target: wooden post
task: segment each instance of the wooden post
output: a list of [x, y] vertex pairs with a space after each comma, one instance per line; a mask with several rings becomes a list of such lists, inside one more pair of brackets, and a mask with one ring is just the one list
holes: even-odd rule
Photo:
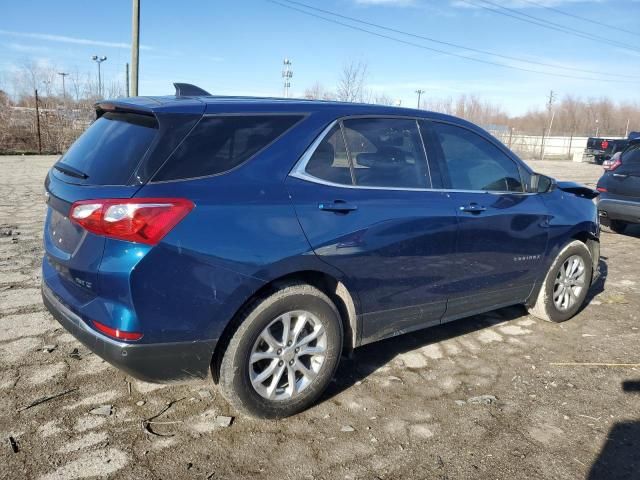
[[569, 150], [568, 155], [569, 159], [572, 160], [572, 156], [571, 152], [572, 146], [572, 141], [574, 133], [572, 129], [572, 132], [570, 136], [569, 146]]
[[508, 144], [508, 148], [511, 149], [512, 145], [513, 129], [514, 131], [513, 127], [510, 128]]
[[42, 154], [41, 135], [40, 125], [39, 110], [39, 101], [38, 92], [36, 88], [35, 90], [35, 98], [36, 120], [37, 131], [38, 141], [38, 148], [39, 154]]

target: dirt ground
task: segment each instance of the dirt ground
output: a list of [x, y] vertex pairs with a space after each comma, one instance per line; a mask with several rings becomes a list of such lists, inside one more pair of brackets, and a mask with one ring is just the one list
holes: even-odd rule
[[[217, 415], [235, 415], [210, 383], [166, 386], [136, 382], [98, 358], [67, 334], [43, 308], [39, 288], [43, 214], [43, 178], [55, 157], [0, 157], [0, 452], [0, 478], [72, 479], [94, 477], [149, 479], [156, 478], [245, 479], [398, 479], [405, 478], [468, 479], [509, 479], [640, 478], [640, 369], [627, 366], [604, 367], [553, 365], [568, 362], [640, 363], [640, 227], [625, 235], [602, 233], [602, 279], [592, 289], [588, 305], [577, 317], [563, 324], [544, 323], [529, 316], [523, 308], [513, 307], [371, 345], [358, 350], [354, 358], [342, 362], [335, 380], [323, 401], [303, 414], [281, 421], [260, 421], [236, 416], [229, 427], [216, 425]], [[598, 166], [559, 161], [531, 162], [540, 172], [593, 185], [602, 171]], [[150, 426], [158, 435], [146, 434], [141, 421], [160, 413], [170, 403], [171, 407]], [[39, 398], [74, 389], [57, 398], [28, 409], [22, 409]], [[8, 437], [15, 439], [15, 453]]]

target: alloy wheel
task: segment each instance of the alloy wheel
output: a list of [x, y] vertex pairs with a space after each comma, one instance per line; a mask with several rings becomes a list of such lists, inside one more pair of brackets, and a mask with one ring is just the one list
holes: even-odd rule
[[322, 324], [316, 316], [310, 312], [302, 310], [296, 310], [282, 314], [269, 323], [262, 331], [254, 343], [249, 360], [249, 376], [252, 386], [259, 395], [269, 400], [290, 400], [308, 388], [317, 376], [324, 362], [327, 349], [327, 335]]
[[561, 311], [566, 311], [572, 308], [578, 301], [582, 292], [585, 287], [585, 266], [584, 259], [578, 255], [572, 255], [565, 260], [561, 266], [556, 276], [553, 293], [553, 298], [555, 306]]

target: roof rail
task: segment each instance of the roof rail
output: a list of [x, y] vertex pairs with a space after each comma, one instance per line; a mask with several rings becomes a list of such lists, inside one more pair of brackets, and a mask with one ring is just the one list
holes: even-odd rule
[[192, 96], [211, 96], [210, 93], [194, 85], [186, 83], [173, 83], [176, 90], [175, 94], [177, 97]]

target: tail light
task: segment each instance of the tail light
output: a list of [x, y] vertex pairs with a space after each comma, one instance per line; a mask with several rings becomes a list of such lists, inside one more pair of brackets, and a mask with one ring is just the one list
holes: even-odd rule
[[90, 232], [99, 235], [126, 241], [155, 245], [194, 208], [194, 204], [189, 200], [172, 198], [134, 198], [130, 199], [106, 199], [78, 201], [73, 204], [69, 215], [71, 220]]
[[112, 338], [120, 340], [131, 341], [136, 341], [142, 338], [143, 334], [138, 332], [125, 331], [113, 328], [96, 321], [92, 321], [95, 328], [102, 333]]
[[603, 187], [596, 187], [596, 189], [599, 193], [600, 192], [606, 193], [607, 191], [607, 189]]
[[620, 158], [619, 156], [607, 167], [605, 167], [606, 170], [611, 171], [615, 170], [616, 169], [622, 165], [622, 163]]

